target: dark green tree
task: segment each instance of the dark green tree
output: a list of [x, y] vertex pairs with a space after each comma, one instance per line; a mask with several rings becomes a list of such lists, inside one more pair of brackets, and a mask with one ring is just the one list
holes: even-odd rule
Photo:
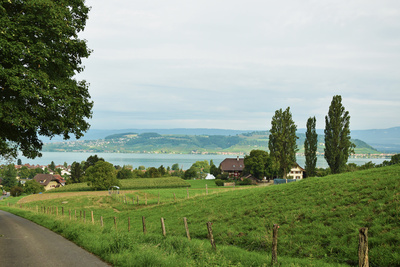
[[210, 174], [211, 174], [215, 177], [216, 177], [221, 174], [221, 169], [214, 164], [212, 160], [210, 163]]
[[252, 150], [248, 156], [247, 154], [244, 158], [244, 173], [252, 175], [258, 179], [263, 179], [264, 177], [268, 177], [268, 178], [272, 177], [275, 173], [274, 165], [273, 160], [269, 155], [268, 152], [261, 150]]
[[14, 164], [10, 164], [4, 167], [6, 168], [4, 169], [3, 174], [2, 184], [5, 190], [8, 191], [13, 187], [17, 185], [17, 178], [16, 180], [17, 175], [17, 171], [15, 168]]
[[96, 155], [92, 156], [92, 155], [88, 157], [83, 166], [83, 169], [84, 171], [88, 168], [95, 165], [98, 161], [105, 161], [104, 159], [99, 157]]
[[390, 162], [391, 165], [395, 164], [399, 164], [400, 162], [400, 154], [396, 154], [392, 156]]
[[284, 179], [286, 179], [287, 173], [296, 161], [296, 157], [297, 147], [296, 141], [298, 138], [296, 134], [297, 127], [292, 119], [292, 115], [290, 111], [290, 106], [284, 111], [281, 109], [277, 110], [274, 115], [271, 122], [271, 126], [269, 138], [269, 145], [270, 154], [274, 159], [275, 162], [279, 165], [279, 169]]
[[88, 182], [88, 184], [92, 189], [97, 190], [105, 190], [109, 188], [111, 186], [120, 186], [120, 183], [116, 176], [116, 170], [112, 164], [108, 162], [102, 161], [97, 161], [94, 166], [89, 167], [86, 171], [85, 176]]
[[166, 174], [166, 170], [162, 164], [158, 169], [158, 171], [160, 174], [160, 176], [164, 176]]
[[22, 166], [18, 171], [18, 176], [23, 179], [30, 178], [30, 174], [31, 172], [26, 166]]
[[84, 181], [83, 172], [83, 168], [81, 164], [77, 162], [73, 162], [71, 166], [71, 177], [70, 179], [71, 183], [80, 183]]
[[306, 134], [306, 138], [304, 143], [305, 157], [305, 165], [306, 173], [308, 177], [312, 177], [316, 176], [317, 151], [318, 139], [318, 135], [316, 131], [316, 119], [315, 117], [311, 117], [307, 120], [306, 129], [307, 127]]
[[55, 171], [56, 171], [56, 167], [54, 162], [53, 160], [49, 166], [50, 170]]
[[132, 170], [124, 166], [119, 170], [117, 172], [117, 179], [128, 179], [133, 178], [133, 175]]
[[198, 176], [198, 169], [196, 167], [192, 166], [187, 170], [186, 170], [183, 176], [183, 179], [188, 180], [195, 178]]
[[91, 52], [88, 48], [85, 40], [79, 39], [78, 34], [84, 30], [89, 10], [82, 0], [71, 1], [67, 0], [21, 0], [17, 1], [1, 1], [0, 6], [0, 107], [0, 156], [7, 158], [16, 157], [19, 150], [27, 158], [34, 158], [41, 155], [43, 143], [38, 136], [52, 137], [56, 135], [62, 135], [64, 139], [69, 139], [71, 133], [79, 139], [89, 128], [89, 123], [85, 120], [91, 118], [93, 104], [90, 100], [87, 81], [78, 81], [73, 76], [83, 71], [81, 58], [87, 58]]
[[174, 171], [178, 171], [180, 168], [179, 169], [179, 165], [180, 164], [176, 163], [172, 165], [171, 169]]
[[151, 167], [147, 169], [145, 175], [148, 178], [154, 178], [161, 177], [161, 175], [157, 168], [153, 167]]
[[350, 117], [349, 112], [345, 110], [344, 106], [342, 104], [342, 98], [339, 94], [333, 97], [327, 116], [325, 116], [325, 128], [324, 132], [325, 136], [325, 152], [324, 156], [331, 170], [332, 174], [340, 173], [346, 170], [346, 164], [348, 160], [350, 153], [354, 153], [354, 149], [355, 145], [351, 142], [350, 129]]

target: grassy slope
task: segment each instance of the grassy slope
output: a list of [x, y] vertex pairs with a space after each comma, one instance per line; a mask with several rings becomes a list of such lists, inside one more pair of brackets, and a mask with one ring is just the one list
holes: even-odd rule
[[[208, 220], [213, 222], [213, 231], [217, 246], [227, 254], [244, 255], [231, 245], [257, 253], [250, 257], [258, 259], [259, 255], [271, 250], [272, 225], [276, 223], [280, 225], [278, 246], [280, 257], [303, 258], [317, 266], [321, 264], [314, 259], [356, 265], [357, 261], [358, 231], [359, 227], [369, 227], [369, 240], [370, 264], [380, 266], [398, 266], [400, 262], [400, 225], [399, 221], [400, 207], [400, 165], [319, 178], [309, 178], [300, 182], [267, 187], [251, 187], [243, 189], [239, 188], [226, 192], [213, 187], [213, 193], [204, 197], [204, 188], [198, 183], [189, 190], [192, 197], [197, 191], [201, 194], [186, 200], [151, 206], [136, 206], [119, 203], [109, 198], [83, 197], [71, 199], [61, 199], [45, 202], [31, 203], [31, 205], [59, 205], [63, 201], [68, 200], [67, 209], [82, 208], [87, 211], [94, 210], [97, 222], [102, 214], [108, 227], [102, 233], [110, 232], [113, 224], [113, 216], [117, 216], [121, 228], [126, 227], [127, 217], [131, 218], [132, 229], [140, 233], [142, 216], [146, 216], [148, 235], [154, 237], [154, 241], [144, 240], [142, 245], [152, 248], [151, 242], [156, 245], [157, 253], [185, 257], [200, 265], [204, 263], [191, 254], [196, 250], [209, 260], [214, 260], [215, 265], [229, 265], [227, 257], [210, 259], [202, 246], [197, 240], [192, 245], [186, 244], [182, 217], [188, 218], [191, 237], [200, 240], [208, 238], [205, 224]], [[162, 241], [154, 236], [160, 236], [160, 217], [165, 217], [168, 236], [173, 236], [172, 240]], [[170, 251], [159, 251], [158, 244], [162, 242], [184, 243], [188, 250], [183, 255], [182, 248], [176, 244], [168, 245], [177, 248]], [[171, 194], [172, 190], [184, 196], [187, 189], [142, 190], [149, 195], [164, 194]], [[122, 261], [125, 256], [125, 249], [121, 252], [114, 251], [112, 255]], [[246, 259], [248, 255], [243, 258], [234, 260], [235, 264], [249, 265]], [[72, 234], [80, 245], [89, 246], [85, 240], [76, 235]], [[96, 253], [96, 248], [89, 249]], [[222, 243], [229, 247], [221, 247]], [[304, 262], [296, 264], [304, 265]]]

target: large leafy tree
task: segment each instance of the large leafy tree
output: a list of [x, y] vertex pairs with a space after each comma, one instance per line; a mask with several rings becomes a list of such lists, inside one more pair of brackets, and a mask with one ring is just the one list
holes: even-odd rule
[[307, 120], [306, 129], [307, 127], [306, 134], [306, 138], [304, 143], [305, 155], [305, 167], [307, 175], [307, 176], [312, 177], [316, 175], [317, 151], [318, 139], [318, 135], [316, 132], [316, 119], [315, 117], [311, 117]]
[[107, 189], [111, 186], [120, 186], [120, 183], [116, 176], [117, 172], [113, 165], [111, 163], [104, 161], [99, 161], [93, 166], [89, 167], [86, 171], [85, 175], [89, 185], [92, 189], [97, 190], [103, 190]]
[[0, 138], [0, 156], [7, 158], [16, 157], [19, 149], [27, 158], [34, 158], [41, 155], [42, 143], [38, 136], [52, 137], [56, 135], [62, 135], [64, 139], [69, 139], [71, 134], [79, 138], [89, 127], [89, 123], [85, 120], [91, 117], [93, 102], [91, 102], [86, 81], [78, 81], [73, 77], [83, 70], [81, 59], [89, 56], [90, 52], [85, 41], [78, 38], [78, 33], [84, 29], [88, 15], [89, 8], [84, 4], [84, 0], [20, 0], [16, 1], [0, 1]]
[[342, 104], [342, 97], [339, 95], [335, 95], [332, 100], [327, 116], [325, 116], [325, 151], [324, 156], [333, 174], [343, 172], [346, 168], [346, 164], [348, 160], [350, 153], [354, 153], [354, 149], [355, 145], [351, 142], [350, 129], [350, 117], [349, 112], [345, 110], [344, 106]]
[[244, 158], [244, 172], [250, 174], [259, 179], [263, 179], [264, 177], [268, 177], [268, 178], [272, 177], [275, 173], [275, 170], [273, 160], [267, 152], [263, 150], [252, 150], [248, 156], [247, 154]]
[[269, 139], [269, 144], [268, 144], [271, 156], [275, 159], [275, 162], [279, 164], [279, 168], [282, 175], [285, 180], [288, 172], [292, 166], [296, 162], [296, 158], [297, 146], [296, 141], [298, 138], [296, 134], [297, 127], [292, 119], [292, 115], [290, 111], [290, 106], [284, 111], [281, 109], [277, 110], [272, 118]]

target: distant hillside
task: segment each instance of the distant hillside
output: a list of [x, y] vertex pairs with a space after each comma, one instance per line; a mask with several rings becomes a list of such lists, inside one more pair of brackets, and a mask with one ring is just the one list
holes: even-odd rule
[[394, 127], [387, 129], [383, 129], [361, 130], [351, 131], [351, 136], [354, 138], [360, 139], [366, 142], [372, 146], [376, 149], [385, 153], [400, 153], [400, 127]]
[[[104, 139], [75, 141], [54, 143], [45, 144], [43, 151], [53, 152], [60, 151], [79, 152], [77, 151], [98, 152], [148, 153], [181, 153], [185, 154], [190, 153], [248, 153], [254, 149], [268, 150], [269, 131], [258, 131], [233, 135], [194, 135], [172, 134], [160, 134], [155, 132], [145, 133], [137, 133], [133, 132], [118, 133], [106, 136]], [[352, 141], [357, 145], [355, 152], [358, 154], [378, 154], [379, 152], [364, 142], [356, 139]], [[300, 154], [304, 152], [304, 147], [305, 133], [299, 133], [297, 142]], [[319, 141], [318, 152], [323, 153], [324, 149], [323, 136], [319, 135]]]

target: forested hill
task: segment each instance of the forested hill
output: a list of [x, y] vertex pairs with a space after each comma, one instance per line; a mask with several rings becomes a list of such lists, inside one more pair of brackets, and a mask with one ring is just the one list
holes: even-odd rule
[[[156, 153], [201, 153], [205, 152], [212, 153], [248, 153], [254, 149], [268, 150], [268, 143], [269, 131], [255, 131], [255, 132], [232, 135], [180, 135], [176, 134], [142, 133], [129, 132], [110, 135], [103, 139], [50, 143], [44, 145], [43, 151], [52, 152], [60, 151], [73, 152], [83, 151], [94, 152], [120, 152], [143, 153], [151, 152]], [[351, 140], [356, 144], [356, 148], [355, 152], [358, 154], [376, 154], [381, 153], [359, 139]], [[304, 152], [303, 146], [305, 138], [305, 133], [297, 133], [298, 138], [297, 142], [300, 153]], [[319, 134], [318, 152], [322, 153], [324, 149], [323, 136]]]

